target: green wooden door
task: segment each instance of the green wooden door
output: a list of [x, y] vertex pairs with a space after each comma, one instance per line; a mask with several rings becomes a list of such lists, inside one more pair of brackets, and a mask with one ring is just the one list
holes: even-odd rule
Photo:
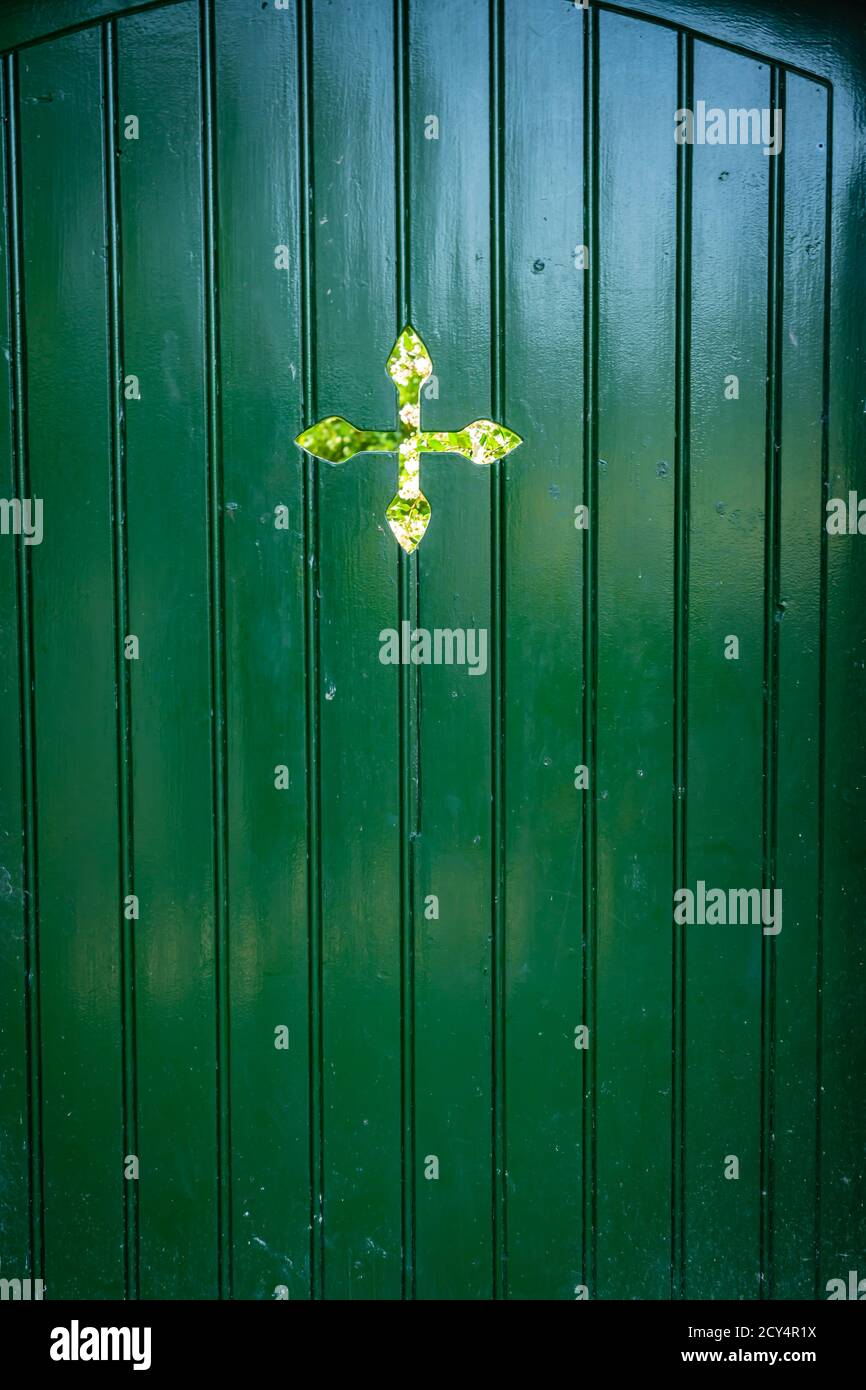
[[[863, 1213], [864, 674], [866, 542], [856, 531], [864, 452], [863, 26], [855, 5], [646, 0], [639, 7], [552, 0], [214, 0], [138, 5], [109, 0], [16, 1], [1, 13], [3, 177], [0, 544], [0, 1276], [44, 1279], [47, 1298], [826, 1298], [828, 1281], [866, 1267]], [[384, 516], [398, 484], [393, 451], [322, 462], [293, 441], [323, 417], [393, 433], [398, 400], [384, 365], [405, 324], [424, 340], [420, 468], [431, 520], [417, 549], [401, 549]], [[491, 420], [524, 441], [495, 462], [432, 437]]]

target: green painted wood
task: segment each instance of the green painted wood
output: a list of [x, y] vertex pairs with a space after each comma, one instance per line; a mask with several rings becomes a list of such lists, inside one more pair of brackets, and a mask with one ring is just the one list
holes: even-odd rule
[[[269, 9], [233, 7], [217, 14], [217, 103], [220, 247], [219, 273], [223, 459], [225, 500], [228, 763], [232, 1135], [234, 1296], [267, 1299], [283, 1284], [293, 1299], [310, 1296], [310, 1178], [306, 756], [304, 488], [292, 441], [302, 427], [303, 347], [300, 318], [301, 267], [297, 249], [299, 223], [299, 35], [296, 17]], [[261, 140], [276, 105], [286, 116], [287, 141]], [[275, 270], [276, 246], [293, 247], [290, 269]], [[280, 791], [274, 786], [276, 765], [289, 768], [289, 788]], [[288, 1048], [276, 1047], [279, 1027], [288, 1028]]]
[[0, 20], [0, 50], [12, 49], [49, 38], [59, 32], [87, 25], [132, 11], [152, 8], [157, 4], [179, 3], [179, 0], [52, 0], [48, 3], [36, 3], [32, 0], [6, 0]]
[[575, 1030], [583, 1021], [583, 797], [574, 787], [574, 767], [583, 761], [582, 655], [585, 533], [575, 529], [575, 508], [584, 502], [583, 431], [584, 274], [575, 269], [575, 244], [583, 239], [583, 94], [584, 16], [551, 2], [535, 8], [508, 6], [505, 29], [505, 213], [509, 230], [505, 245], [508, 359], [504, 398], [508, 421], [526, 441], [505, 470], [504, 601], [508, 627], [503, 657], [505, 674], [506, 1050], [505, 1054], [508, 1292], [514, 1298], [573, 1298], [582, 1274], [582, 1166], [584, 1053], [575, 1049]]
[[[309, 562], [315, 587], [318, 647], [314, 718], [319, 730], [321, 921], [320, 977], [321, 1034], [314, 1044], [322, 1060], [324, 1293], [329, 1298], [399, 1298], [403, 1282], [402, 1033], [406, 1018], [401, 993], [400, 835], [399, 669], [379, 663], [379, 632], [398, 622], [398, 554], [384, 514], [396, 486], [396, 459], [371, 453], [340, 466], [319, 465], [315, 472], [316, 520]], [[314, 7], [311, 39], [314, 302], [315, 391], [306, 422], [341, 413], [362, 427], [395, 426], [395, 389], [383, 369], [396, 335], [395, 238], [394, 38], [392, 6], [375, 0], [360, 29], [349, 7]], [[359, 71], [358, 46], [369, 56]]]
[[20, 59], [21, 184], [27, 368], [27, 434], [30, 487], [43, 501], [48, 533], [32, 558], [37, 822], [39, 988], [45, 999], [41, 1036], [45, 1280], [51, 1297], [120, 1297], [124, 1290], [123, 1238], [122, 1043], [117, 740], [115, 702], [115, 647], [105, 242], [100, 33], [94, 29], [36, 49]]
[[[822, 842], [819, 982], [820, 992], [818, 1077], [819, 1247], [817, 1293], [823, 1297], [828, 1279], [844, 1279], [866, 1244], [866, 1218], [859, 1175], [866, 1144], [866, 1108], [856, 1100], [862, 1080], [863, 1008], [856, 982], [863, 978], [864, 946], [859, 926], [866, 908], [866, 880], [858, 811], [866, 770], [862, 661], [866, 624], [862, 600], [866, 571], [857, 536], [827, 537], [823, 568], [824, 608], [822, 682], [824, 745], [821, 789], [824, 830]], [[861, 367], [866, 341], [866, 307], [859, 265], [866, 254], [866, 232], [851, 210], [862, 205], [865, 192], [862, 168], [854, 163], [863, 147], [864, 121], [858, 98], [866, 68], [866, 44], [857, 26], [834, 70], [832, 142], [830, 334], [827, 369], [828, 426], [825, 447], [826, 496], [845, 499], [852, 489], [863, 495], [862, 462], [866, 448], [866, 419]]]
[[[688, 615], [688, 783], [685, 884], [696, 892], [699, 880], [709, 889], [753, 888], [763, 884], [762, 793], [763, 748], [765, 445], [767, 354], [767, 238], [770, 171], [760, 146], [695, 146], [692, 220], [690, 516]], [[760, 1269], [762, 934], [759, 926], [685, 927], [685, 1296], [757, 1298]], [[766, 105], [770, 93], [768, 67], [704, 44], [694, 45], [694, 99], [706, 92], [723, 109]], [[739, 400], [725, 399], [725, 377], [739, 376]], [[739, 1160], [739, 1178], [725, 1178], [728, 1155]], [[739, 659], [725, 658], [728, 637], [739, 639]]]
[[[862, 1203], [862, 588], [859, 536], [827, 537], [823, 501], [863, 486], [862, 109], [866, 46], [850, 7], [666, 0], [579, 9], [556, 0], [398, 0], [117, 4], [16, 2], [0, 18], [0, 47], [25, 46], [4, 64], [2, 480], [45, 499], [46, 539], [38, 548], [1, 535], [0, 783], [0, 1276], [43, 1272], [50, 1296], [302, 1298], [812, 1298], [865, 1259]], [[433, 520], [416, 553], [401, 554], [386, 523], [397, 459], [371, 453], [337, 466], [311, 459], [292, 440], [329, 413], [367, 428], [394, 429], [395, 394], [384, 361], [407, 319], [431, 349], [437, 389], [421, 397], [426, 428], [449, 430], [489, 413], [525, 441], [493, 468], [444, 454], [421, 459]], [[784, 151], [673, 143], [673, 110], [701, 99], [723, 107], [785, 106]], [[487, 630], [487, 670], [382, 664], [379, 634], [401, 623]], [[673, 890], [781, 887], [783, 933], [763, 938], [759, 926], [675, 925]], [[141, 919], [123, 922], [125, 893], [140, 895]], [[124, 633], [140, 637], [140, 660], [123, 659]], [[142, 1163], [137, 1183], [122, 1178], [129, 1151]]]
[[[674, 821], [670, 804], [676, 710], [674, 695], [675, 398], [676, 316], [677, 148], [670, 136], [671, 95], [677, 84], [676, 34], [604, 13], [599, 18], [599, 172], [602, 263], [599, 272], [597, 502], [595, 525], [598, 538], [596, 699], [598, 728], [596, 763], [598, 938], [595, 978], [597, 1269], [594, 1297], [669, 1298], [672, 1140], [671, 989], [675, 935], [670, 916]], [[636, 131], [619, 117], [633, 103], [643, 115]]]
[[[217, 1289], [217, 1140], [213, 783], [209, 721], [209, 622], [212, 618], [208, 541], [202, 198], [200, 183], [202, 107], [197, 9], [189, 4], [122, 20], [117, 24], [119, 197], [122, 273], [122, 352], [124, 381], [138, 377], [140, 399], [124, 397], [129, 609], [129, 630], [139, 638], [140, 658], [130, 663], [134, 890], [141, 908], [134, 930], [141, 1296], [190, 1297], [195, 1287], [213, 1297]], [[128, 116], [139, 119], [139, 139], [125, 138]], [[159, 552], [171, 557], [171, 564], [153, 564]]]
[[820, 859], [806, 848], [817, 842], [821, 826], [821, 578], [823, 542], [821, 530], [803, 522], [823, 513], [824, 316], [827, 238], [826, 203], [828, 93], [819, 85], [794, 76], [787, 78], [784, 219], [783, 303], [781, 449], [778, 783], [778, 877], [785, 893], [786, 923], [776, 946], [773, 1129], [775, 1136], [772, 1206], [771, 1294], [775, 1297], [805, 1297], [814, 1273], [814, 1252], [818, 1244], [817, 1213], [810, 1219], [817, 1182], [818, 994], [821, 895]]
[[[494, 1284], [493, 1159], [491, 1130], [493, 964], [490, 915], [492, 860], [490, 779], [492, 750], [491, 649], [487, 642], [485, 675], [441, 665], [419, 668], [417, 699], [422, 721], [415, 854], [414, 1135], [417, 1225], [415, 1235], [416, 1293], [419, 1298], [448, 1299], [491, 1298]], [[490, 137], [488, 116], [490, 59], [487, 6], [479, 0], [452, 0], [434, 9], [419, 3], [408, 6], [408, 33], [413, 35], [409, 68], [409, 313], [430, 351], [439, 395], [422, 393], [422, 421], [426, 428], [448, 430], [494, 412], [491, 394]], [[417, 623], [428, 629], [475, 628], [491, 634], [491, 471], [452, 454], [428, 456], [422, 464], [423, 485], [434, 515], [418, 557]], [[446, 71], [429, 58], [453, 44], [453, 62]], [[439, 1179], [424, 1177], [427, 1155], [439, 1158]], [[439, 118], [438, 141], [425, 137], [425, 117]], [[438, 897], [438, 920], [429, 919], [424, 907], [430, 894]], [[463, 304], [459, 332], [455, 332], [450, 305]], [[449, 559], [456, 551], [467, 558], [458, 576]]]
[[[26, 882], [27, 835], [23, 777], [13, 775], [22, 762], [21, 749], [24, 744], [23, 707], [27, 689], [19, 679], [27, 633], [19, 627], [19, 590], [26, 573], [29, 547], [7, 535], [0, 551], [0, 646], [4, 654], [0, 688], [0, 762], [7, 771], [0, 785], [0, 1151], [5, 1156], [0, 1172], [0, 1277], [19, 1278], [38, 1273], [30, 1266], [30, 1132], [31, 1118], [28, 1031], [29, 1023], [28, 992], [21, 986], [27, 977], [32, 941]], [[0, 306], [0, 336], [3, 346], [0, 386], [0, 437], [3, 441], [4, 468], [0, 489], [5, 498], [20, 497], [23, 493], [14, 438], [13, 399], [16, 352], [13, 306], [5, 295]], [[9, 89], [5, 71], [2, 90], [4, 194], [0, 273], [4, 285], [8, 284], [13, 261], [12, 234], [13, 207], [6, 175], [12, 168], [8, 129]]]

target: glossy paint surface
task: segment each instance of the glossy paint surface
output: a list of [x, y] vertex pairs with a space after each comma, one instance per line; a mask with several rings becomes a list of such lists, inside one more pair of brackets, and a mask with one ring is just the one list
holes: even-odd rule
[[[43, 543], [0, 534], [0, 1274], [44, 1277], [49, 1298], [533, 1299], [824, 1298], [826, 1281], [866, 1267], [863, 987], [865, 539], [826, 535], [824, 505], [864, 483], [864, 29], [855, 6], [669, 0], [579, 8], [563, 0], [209, 0], [143, 5], [66, 0], [55, 9], [18, 0], [0, 15], [3, 195], [0, 247], [0, 497], [44, 500]], [[497, 420], [524, 442], [484, 469], [453, 453], [423, 453], [430, 522], [417, 552], [400, 552], [386, 521], [395, 456], [364, 452], [334, 466], [299, 449], [296, 438], [330, 416], [393, 432], [396, 396], [382, 364], [409, 322], [426, 345], [435, 375], [419, 388], [424, 430], [438, 437], [478, 420]], [[706, 106], [783, 109], [783, 152], [768, 158], [759, 144], [676, 145], [674, 111]], [[674, 924], [675, 889], [782, 889], [784, 928]], [[485, 631], [486, 667], [381, 661], [383, 631]]]

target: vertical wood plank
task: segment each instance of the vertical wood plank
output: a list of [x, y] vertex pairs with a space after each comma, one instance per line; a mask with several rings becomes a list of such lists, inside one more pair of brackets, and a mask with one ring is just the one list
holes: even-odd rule
[[[598, 1054], [597, 1181], [598, 1297], [666, 1298], [670, 1296], [671, 1041], [672, 927], [671, 923], [673, 714], [675, 312], [676, 148], [672, 135], [677, 79], [677, 47], [674, 32], [616, 16], [601, 15], [599, 40], [601, 264], [599, 298], [598, 473], [598, 579], [597, 758], [589, 774], [596, 780], [598, 885], [597, 1022], [590, 1046]], [[639, 124], [622, 118], [630, 110], [641, 110]]]
[[[129, 622], [141, 654], [131, 665], [132, 798], [134, 826], [134, 880], [141, 913], [134, 927], [139, 1158], [140, 1272], [142, 1297], [212, 1297], [217, 1294], [217, 1137], [213, 779], [211, 767], [209, 653], [210, 602], [207, 515], [201, 100], [197, 7], [186, 5], [123, 19], [117, 23], [124, 399], [126, 446]], [[138, 139], [126, 137], [130, 116], [138, 117]]]
[[[693, 150], [694, 225], [691, 348], [691, 521], [689, 597], [687, 883], [689, 889], [760, 889], [763, 883], [762, 790], [763, 745], [765, 438], [766, 433], [768, 160], [756, 144], [701, 145]], [[760, 1186], [762, 926], [696, 924], [679, 927], [686, 939], [685, 1006], [686, 1297], [751, 1298], [759, 1296], [759, 1200]], [[768, 67], [705, 44], [695, 44], [694, 99], [725, 110], [766, 106], [769, 87]], [[739, 377], [739, 399], [725, 399], [726, 376]], [[739, 639], [739, 659], [724, 658], [727, 638]], [[724, 1177], [729, 1156], [738, 1160], [739, 1178]]]
[[124, 1290], [121, 1013], [119, 868], [109, 401], [102, 132], [100, 115], [101, 35], [94, 29], [35, 48], [20, 59], [25, 311], [27, 322], [27, 404], [32, 492], [43, 499], [46, 535], [32, 563], [35, 640], [36, 770], [38, 789], [39, 939], [42, 1012], [45, 1191], [45, 1274], [50, 1298], [121, 1297]]
[[[324, 1145], [324, 1292], [328, 1298], [398, 1298], [402, 1287], [401, 1036], [398, 670], [379, 662], [379, 632], [397, 623], [397, 547], [383, 514], [395, 491], [396, 459], [383, 455], [364, 455], [339, 466], [317, 463], [318, 529], [312, 561], [319, 598], [319, 711], [321, 751], [322, 990]], [[394, 428], [397, 397], [384, 369], [395, 335], [395, 190], [393, 5], [373, 0], [360, 27], [350, 6], [314, 6], [312, 40], [316, 415], [341, 414], [362, 428]]]
[[[422, 488], [432, 507], [431, 523], [416, 556], [419, 590], [418, 621], [423, 629], [481, 629], [485, 636], [485, 670], [433, 665], [419, 668], [421, 724], [420, 823], [416, 849], [416, 975], [415, 1082], [418, 1298], [490, 1298], [493, 1287], [491, 1107], [491, 754], [492, 648], [502, 640], [492, 623], [490, 589], [490, 471], [454, 455], [423, 455]], [[452, 430], [491, 413], [490, 312], [491, 308], [489, 6], [482, 0], [435, 6], [413, 3], [410, 8], [410, 99], [411, 315], [431, 355], [437, 388], [421, 393], [422, 428]], [[439, 1158], [438, 1180], [424, 1177], [428, 1154]], [[438, 897], [438, 920], [424, 913], [428, 894]], [[433, 59], [447, 48], [453, 56], [446, 68]], [[431, 116], [438, 122], [437, 139], [428, 138]]]
[[[223, 7], [217, 11], [217, 97], [222, 410], [225, 498], [229, 769], [232, 1107], [235, 1297], [271, 1298], [277, 1285], [287, 1285], [291, 1299], [310, 1297], [310, 1171], [308, 1105], [308, 1000], [304, 606], [303, 464], [292, 441], [302, 427], [299, 226], [298, 31], [295, 11]], [[280, 245], [291, 248], [289, 269], [276, 269]], [[276, 788], [277, 766], [288, 768], [288, 788]], [[274, 1031], [288, 1028], [286, 1047]]]
[[[23, 539], [11, 533], [0, 535], [0, 785], [0, 1151], [5, 1157], [0, 1169], [0, 1277], [25, 1278], [32, 1270], [30, 1214], [32, 1201], [30, 1172], [31, 1146], [32, 1106], [28, 1028], [28, 979], [32, 946], [31, 913], [25, 876], [25, 762], [29, 753], [24, 734], [22, 693], [27, 691], [25, 645], [29, 640], [21, 591], [28, 559]], [[5, 500], [22, 499], [25, 474], [16, 449], [13, 395], [19, 363], [14, 327], [15, 307], [14, 246], [10, 245], [16, 195], [13, 152], [10, 148], [10, 85], [8, 65], [4, 64], [0, 92], [0, 155], [3, 171], [3, 202], [0, 229], [0, 335], [0, 451], [4, 460], [0, 478], [0, 495]]]
[[572, 1299], [581, 1280], [583, 1052], [575, 1048], [575, 1029], [583, 1024], [583, 793], [575, 789], [575, 767], [583, 762], [583, 552], [586, 533], [575, 526], [577, 507], [583, 505], [582, 390], [585, 272], [576, 268], [577, 244], [583, 241], [583, 104], [584, 16], [549, 0], [531, 9], [512, 0], [505, 13], [505, 248], [508, 357], [505, 396], [506, 421], [525, 441], [505, 462], [505, 620], [506, 1100], [508, 1291], [509, 1297]]
[[827, 92], [816, 84], [790, 75], [786, 81], [782, 351], [779, 666], [778, 880], [784, 894], [785, 926], [776, 943], [776, 998], [771, 1207], [771, 1298], [811, 1298], [814, 1293], [817, 1175], [815, 1150], [818, 1036], [820, 721], [822, 486], [824, 320], [826, 239]]
[[[866, 1107], [851, 1100], [862, 1093], [864, 1070], [863, 994], [866, 948], [862, 926], [866, 904], [866, 857], [863, 852], [862, 798], [866, 777], [866, 705], [863, 698], [863, 654], [866, 647], [866, 556], [860, 531], [855, 535], [826, 535], [823, 561], [822, 648], [823, 731], [821, 805], [822, 826], [818, 1092], [820, 1262], [815, 1296], [826, 1299], [829, 1279], [847, 1280], [850, 1269], [864, 1277], [863, 1251], [866, 1246], [866, 1204], [862, 1199], [866, 1129]], [[851, 213], [863, 205], [866, 183], [861, 161], [848, 162], [863, 140], [862, 112], [851, 108], [852, 89], [842, 81], [831, 92], [832, 147], [828, 152], [833, 184], [828, 199], [831, 243], [826, 272], [829, 282], [826, 325], [824, 474], [826, 499], [847, 499], [853, 490], [861, 501], [866, 495], [866, 407], [863, 390], [864, 331], [866, 308], [862, 270], [866, 240], [861, 219]], [[850, 48], [851, 72], [860, 91], [866, 71], [866, 53], [862, 44]]]

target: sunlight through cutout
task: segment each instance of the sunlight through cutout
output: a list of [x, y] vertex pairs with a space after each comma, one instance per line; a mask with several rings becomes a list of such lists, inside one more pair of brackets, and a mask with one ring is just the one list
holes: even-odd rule
[[456, 453], [480, 465], [494, 463], [523, 442], [520, 436], [490, 420], [477, 420], [456, 431], [421, 432], [421, 388], [432, 373], [432, 363], [424, 344], [411, 325], [406, 325], [394, 344], [385, 368], [398, 393], [398, 429], [385, 431], [359, 429], [340, 416], [325, 418], [298, 436], [295, 443], [322, 461], [338, 464], [364, 452], [395, 452], [398, 456], [398, 491], [386, 510], [387, 521], [397, 541], [408, 554], [415, 550], [424, 536], [431, 516], [431, 506], [420, 488], [420, 458], [422, 453]]

